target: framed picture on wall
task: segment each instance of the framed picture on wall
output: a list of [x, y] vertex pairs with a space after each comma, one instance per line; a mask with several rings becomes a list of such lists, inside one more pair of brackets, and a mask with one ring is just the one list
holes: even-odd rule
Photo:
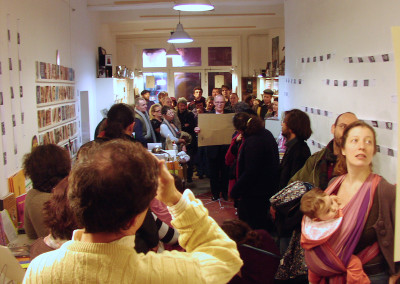
[[112, 66], [112, 55], [110, 54], [106, 54], [105, 57], [105, 66]]

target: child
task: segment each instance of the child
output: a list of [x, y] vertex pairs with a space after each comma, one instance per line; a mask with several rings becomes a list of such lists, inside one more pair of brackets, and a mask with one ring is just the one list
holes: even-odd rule
[[[333, 195], [329, 195], [319, 188], [314, 188], [303, 195], [300, 204], [300, 209], [304, 215], [301, 227], [301, 238], [300, 243], [304, 250], [309, 250], [327, 242], [331, 236], [335, 233], [340, 226], [343, 219], [342, 211], [339, 207], [340, 203], [337, 196]], [[308, 279], [315, 279], [319, 277], [308, 268]]]
[[332, 196], [327, 194], [322, 190], [318, 188], [314, 188], [308, 192], [304, 194], [301, 200], [300, 210], [302, 211], [304, 215], [314, 220], [324, 221], [331, 220], [337, 217], [339, 212], [339, 206], [340, 204], [337, 196], [333, 195]]
[[314, 188], [303, 195], [300, 205], [300, 209], [304, 215], [302, 222], [301, 233], [301, 244], [304, 249], [310, 249], [326, 242], [332, 234], [334, 234], [341, 224], [343, 217], [342, 210], [339, 208], [340, 204], [337, 196], [327, 194], [322, 190], [318, 188]]

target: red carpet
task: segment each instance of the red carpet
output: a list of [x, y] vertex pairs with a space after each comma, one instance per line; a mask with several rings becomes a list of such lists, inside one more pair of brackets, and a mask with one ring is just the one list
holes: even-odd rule
[[222, 224], [224, 220], [229, 219], [237, 219], [237, 215], [235, 215], [236, 210], [235, 209], [233, 205], [233, 202], [229, 201], [225, 201], [224, 199], [220, 199], [219, 201], [212, 201], [211, 198], [211, 192], [206, 193], [196, 194], [196, 197], [202, 201], [204, 205], [208, 210], [209, 211], [209, 215], [220, 225]]

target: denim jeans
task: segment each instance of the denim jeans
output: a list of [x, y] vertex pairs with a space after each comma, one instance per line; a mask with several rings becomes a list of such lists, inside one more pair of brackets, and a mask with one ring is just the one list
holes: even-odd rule
[[382, 272], [374, 275], [368, 275], [369, 278], [371, 282], [371, 284], [385, 284], [389, 282], [389, 274], [386, 272]]

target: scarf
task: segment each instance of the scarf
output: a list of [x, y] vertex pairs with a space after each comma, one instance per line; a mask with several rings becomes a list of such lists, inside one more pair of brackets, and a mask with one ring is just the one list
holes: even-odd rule
[[[370, 283], [369, 279], [363, 270], [362, 265], [366, 263], [376, 256], [379, 252], [379, 247], [376, 242], [371, 246], [366, 248], [357, 255], [353, 255], [354, 250], [360, 238], [371, 208], [376, 188], [382, 177], [375, 174], [370, 174], [356, 194], [352, 198], [346, 206], [342, 209], [343, 217], [339, 226], [328, 238], [321, 236], [320, 240], [312, 240], [305, 234], [309, 228], [304, 227], [306, 222], [303, 218], [302, 236], [301, 243], [305, 251], [305, 259], [309, 269], [309, 281], [312, 283], [326, 283], [325, 278], [329, 278], [329, 283]], [[328, 194], [336, 194], [346, 175], [343, 175], [336, 179], [325, 191]]]
[[240, 134], [241, 133], [237, 133], [231, 140], [231, 144], [225, 156], [225, 164], [230, 167], [234, 167], [235, 172], [234, 174], [234, 178], [229, 180], [229, 184], [228, 191], [229, 197], [231, 192], [234, 185], [238, 179], [239, 175], [239, 171], [238, 170], [239, 166], [238, 164], [239, 160], [238, 157], [244, 143], [244, 137], [241, 138], [243, 139], [239, 142], [239, 146], [237, 150], [237, 153], [233, 153], [233, 147], [237, 147], [237, 144], [236, 139]]
[[164, 118], [162, 124], [168, 125], [167, 126], [171, 132], [174, 136], [176, 138], [180, 138], [180, 132], [178, 128], [174, 125], [172, 123], [172, 125], [165, 119]]
[[135, 110], [135, 111], [142, 119], [145, 124], [146, 130], [146, 135], [144, 135], [145, 140], [146, 139], [150, 139], [151, 137], [152, 142], [156, 142], [156, 137], [152, 126], [151, 126], [149, 117], [147, 113], [148, 112], [142, 113], [141, 111]]

